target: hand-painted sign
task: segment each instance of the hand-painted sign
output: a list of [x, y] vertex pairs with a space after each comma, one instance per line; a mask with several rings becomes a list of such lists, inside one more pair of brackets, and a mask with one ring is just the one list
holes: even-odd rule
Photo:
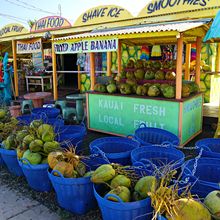
[[[194, 17], [193, 11], [196, 11], [198, 18], [198, 16], [202, 17], [206, 16], [207, 13], [204, 11], [209, 11], [209, 14], [211, 10], [216, 11], [220, 9], [220, 1], [216, 0], [153, 0], [145, 6], [139, 14], [138, 17], [154, 16], [161, 15], [165, 15], [163, 16], [170, 14], [171, 17], [173, 15], [171, 14], [176, 14], [179, 12], [189, 12], [184, 16], [189, 17]], [[215, 12], [214, 14], [210, 14], [207, 17], [210, 17], [215, 16]], [[200, 10], [200, 12], [197, 11]]]
[[59, 29], [64, 28], [71, 27], [71, 24], [65, 18], [58, 16], [48, 16], [50, 17], [46, 17], [39, 19], [41, 20], [36, 21], [34, 25], [32, 26], [31, 31], [32, 32], [42, 32], [46, 31]]
[[34, 53], [38, 53], [42, 51], [42, 47], [41, 38], [37, 39], [35, 39], [27, 41], [17, 41], [17, 54], [21, 54]]
[[88, 106], [89, 116], [89, 127], [93, 129], [116, 134], [125, 135], [133, 134], [134, 132], [139, 126], [142, 123], [146, 124], [147, 127], [154, 127], [164, 129], [178, 135], [178, 127], [179, 107], [179, 103], [175, 102], [167, 101], [128, 97], [122, 96], [116, 96], [96, 94], [89, 94]]
[[99, 52], [116, 51], [118, 48], [118, 39], [106, 39], [102, 40], [85, 40], [77, 42], [63, 42], [65, 41], [59, 42], [55, 42], [53, 45], [55, 49], [55, 53], [58, 54], [78, 53]]
[[132, 17], [131, 13], [129, 12], [125, 9], [119, 6], [111, 5], [105, 5], [103, 6], [95, 7], [88, 10], [85, 13], [81, 14], [74, 24], [74, 26], [78, 26], [95, 24], [109, 22], [127, 19]]
[[0, 31], [0, 37], [6, 37], [16, 35], [22, 34], [29, 33], [27, 29], [23, 26], [17, 23], [11, 23], [13, 24], [9, 24], [3, 27]]

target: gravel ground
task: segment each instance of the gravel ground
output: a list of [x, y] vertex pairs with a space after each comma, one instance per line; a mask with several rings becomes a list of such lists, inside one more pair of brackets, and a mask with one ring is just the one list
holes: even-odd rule
[[[0, 185], [6, 185], [7, 187], [17, 191], [17, 192], [22, 194], [29, 198], [37, 201], [49, 208], [51, 211], [55, 212], [59, 215], [61, 220], [101, 220], [101, 216], [99, 210], [95, 210], [91, 211], [85, 215], [79, 216], [73, 214], [59, 207], [58, 203], [56, 201], [56, 197], [54, 191], [53, 191], [49, 193], [40, 193], [33, 190], [29, 187], [24, 177], [15, 177], [10, 174], [6, 169], [7, 168], [0, 168]], [[203, 132], [190, 142], [186, 145], [186, 147], [190, 147], [194, 146], [196, 141], [203, 138], [213, 137], [214, 133], [214, 131], [210, 128], [212, 127], [205, 127]], [[100, 137], [107, 136], [107, 135], [89, 131], [87, 136], [83, 143], [83, 149], [88, 152], [88, 147], [90, 142], [95, 139]], [[182, 149], [182, 150], [185, 154], [187, 159], [194, 157], [197, 153], [193, 150], [187, 150]]]

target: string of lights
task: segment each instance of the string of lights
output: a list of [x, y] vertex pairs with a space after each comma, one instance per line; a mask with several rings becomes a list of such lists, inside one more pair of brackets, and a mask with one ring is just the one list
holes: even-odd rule
[[27, 24], [27, 20], [25, 20], [25, 19], [14, 16], [8, 14], [0, 13], [1, 18], [2, 17], [9, 18], [9, 19], [17, 21], [21, 23]]

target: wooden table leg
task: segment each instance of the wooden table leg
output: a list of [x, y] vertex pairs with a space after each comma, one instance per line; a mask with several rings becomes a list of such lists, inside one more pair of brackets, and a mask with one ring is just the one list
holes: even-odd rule
[[33, 100], [33, 104], [35, 108], [38, 108], [43, 106], [44, 99], [33, 99], [32, 102]]

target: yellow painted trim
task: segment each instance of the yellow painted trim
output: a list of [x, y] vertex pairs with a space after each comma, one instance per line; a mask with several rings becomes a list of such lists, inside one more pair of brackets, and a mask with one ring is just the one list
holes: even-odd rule
[[202, 39], [201, 37], [197, 37], [196, 46], [196, 68], [195, 81], [198, 86], [200, 86], [200, 71], [201, 73], [200, 68], [201, 55], [202, 43]]

